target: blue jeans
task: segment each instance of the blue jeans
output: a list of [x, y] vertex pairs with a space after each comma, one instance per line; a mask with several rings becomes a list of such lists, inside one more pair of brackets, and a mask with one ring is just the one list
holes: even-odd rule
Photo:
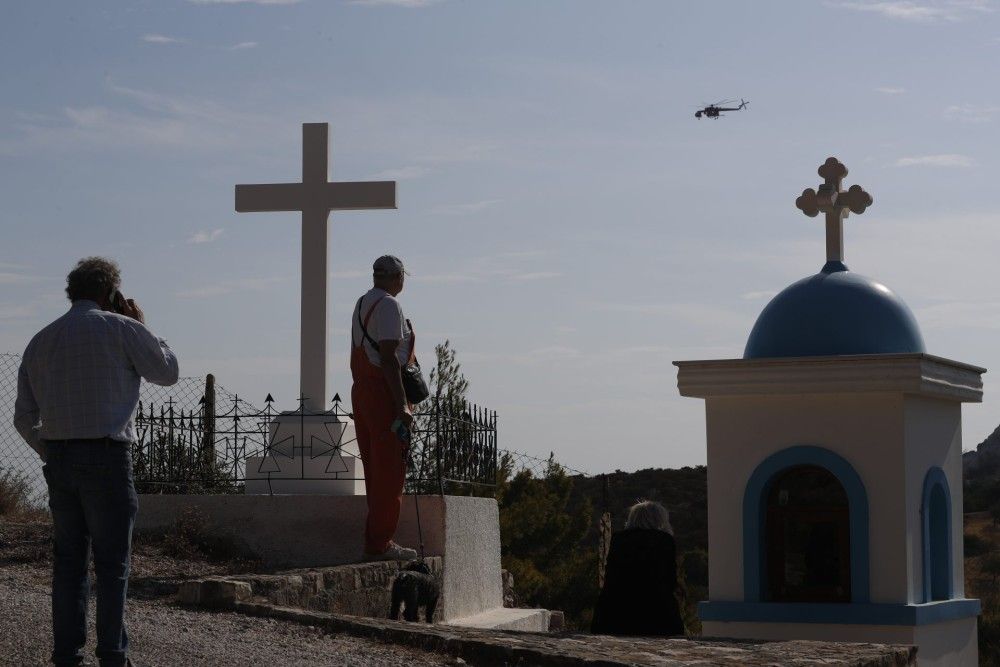
[[83, 661], [87, 629], [86, 623], [89, 590], [88, 559], [92, 550], [96, 580], [96, 605], [97, 655], [103, 667], [125, 665], [128, 641], [124, 620], [124, 612], [130, 566], [131, 539], [138, 503], [133, 481], [131, 457], [128, 444], [110, 440], [71, 440], [47, 443], [47, 462], [43, 469], [48, 488], [54, 531], [54, 558], [52, 592], [52, 612], [54, 647], [51, 661], [57, 665], [77, 665]]

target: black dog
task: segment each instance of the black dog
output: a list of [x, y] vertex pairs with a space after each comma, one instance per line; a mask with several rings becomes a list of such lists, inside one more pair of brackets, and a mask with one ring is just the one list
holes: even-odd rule
[[398, 620], [401, 605], [404, 605], [403, 615], [406, 621], [418, 621], [418, 607], [425, 607], [425, 621], [431, 624], [440, 593], [440, 586], [435, 576], [431, 574], [429, 566], [421, 560], [414, 560], [407, 564], [405, 568], [397, 574], [392, 587], [392, 601], [389, 618]]

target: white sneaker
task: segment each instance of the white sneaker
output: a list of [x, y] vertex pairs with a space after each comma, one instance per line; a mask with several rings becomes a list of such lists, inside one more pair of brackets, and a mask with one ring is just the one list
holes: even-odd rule
[[400, 546], [394, 542], [390, 542], [386, 551], [380, 554], [365, 554], [364, 558], [368, 561], [389, 560], [400, 560], [407, 561], [417, 559], [417, 552], [413, 549]]

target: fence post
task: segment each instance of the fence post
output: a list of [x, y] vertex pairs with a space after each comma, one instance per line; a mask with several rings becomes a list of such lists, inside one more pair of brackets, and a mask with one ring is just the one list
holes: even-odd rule
[[435, 427], [435, 444], [436, 466], [439, 496], [445, 496], [442, 466], [442, 445], [441, 418], [441, 396], [439, 390], [434, 402], [435, 407], [434, 411]]
[[602, 498], [603, 512], [600, 519], [599, 526], [599, 541], [598, 586], [599, 590], [603, 590], [605, 580], [607, 560], [612, 533], [612, 528], [610, 508], [608, 503], [609, 489], [609, 482], [606, 474], [602, 474]]
[[215, 459], [215, 431], [216, 401], [215, 378], [213, 374], [207, 374], [205, 382], [204, 405], [202, 420], [202, 438], [201, 449], [203, 466], [206, 472], [210, 472]]

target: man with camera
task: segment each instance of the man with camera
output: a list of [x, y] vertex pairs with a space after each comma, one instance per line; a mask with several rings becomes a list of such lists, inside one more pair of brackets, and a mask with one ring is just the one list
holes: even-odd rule
[[97, 655], [103, 667], [131, 664], [127, 657], [128, 641], [124, 613], [130, 564], [132, 530], [138, 506], [133, 480], [130, 446], [135, 440], [133, 417], [138, 404], [140, 379], [168, 387], [178, 380], [178, 361], [164, 340], [153, 335], [144, 325], [144, 314], [135, 301], [120, 295], [120, 271], [113, 261], [92, 256], [79, 261], [67, 278], [66, 292], [72, 304], [69, 311], [36, 334], [26, 348], [19, 371], [13, 424], [25, 440], [42, 457], [53, 522], [54, 550], [52, 596], [53, 648], [52, 661], [57, 665], [77, 665], [83, 663], [87, 624], [89, 551], [93, 553], [97, 600]]
[[411, 406], [404, 388], [403, 372], [415, 361], [413, 346], [414, 337], [412, 328], [396, 298], [403, 289], [405, 273], [402, 261], [390, 254], [377, 258], [373, 265], [373, 288], [359, 299], [353, 314], [351, 367], [353, 380], [352, 401], [357, 439], [365, 474], [368, 514], [366, 521], [364, 557], [369, 560], [387, 559], [410, 560], [417, 558], [416, 550], [397, 545], [392, 539], [398, 526], [406, 469], [406, 458], [413, 419]]

